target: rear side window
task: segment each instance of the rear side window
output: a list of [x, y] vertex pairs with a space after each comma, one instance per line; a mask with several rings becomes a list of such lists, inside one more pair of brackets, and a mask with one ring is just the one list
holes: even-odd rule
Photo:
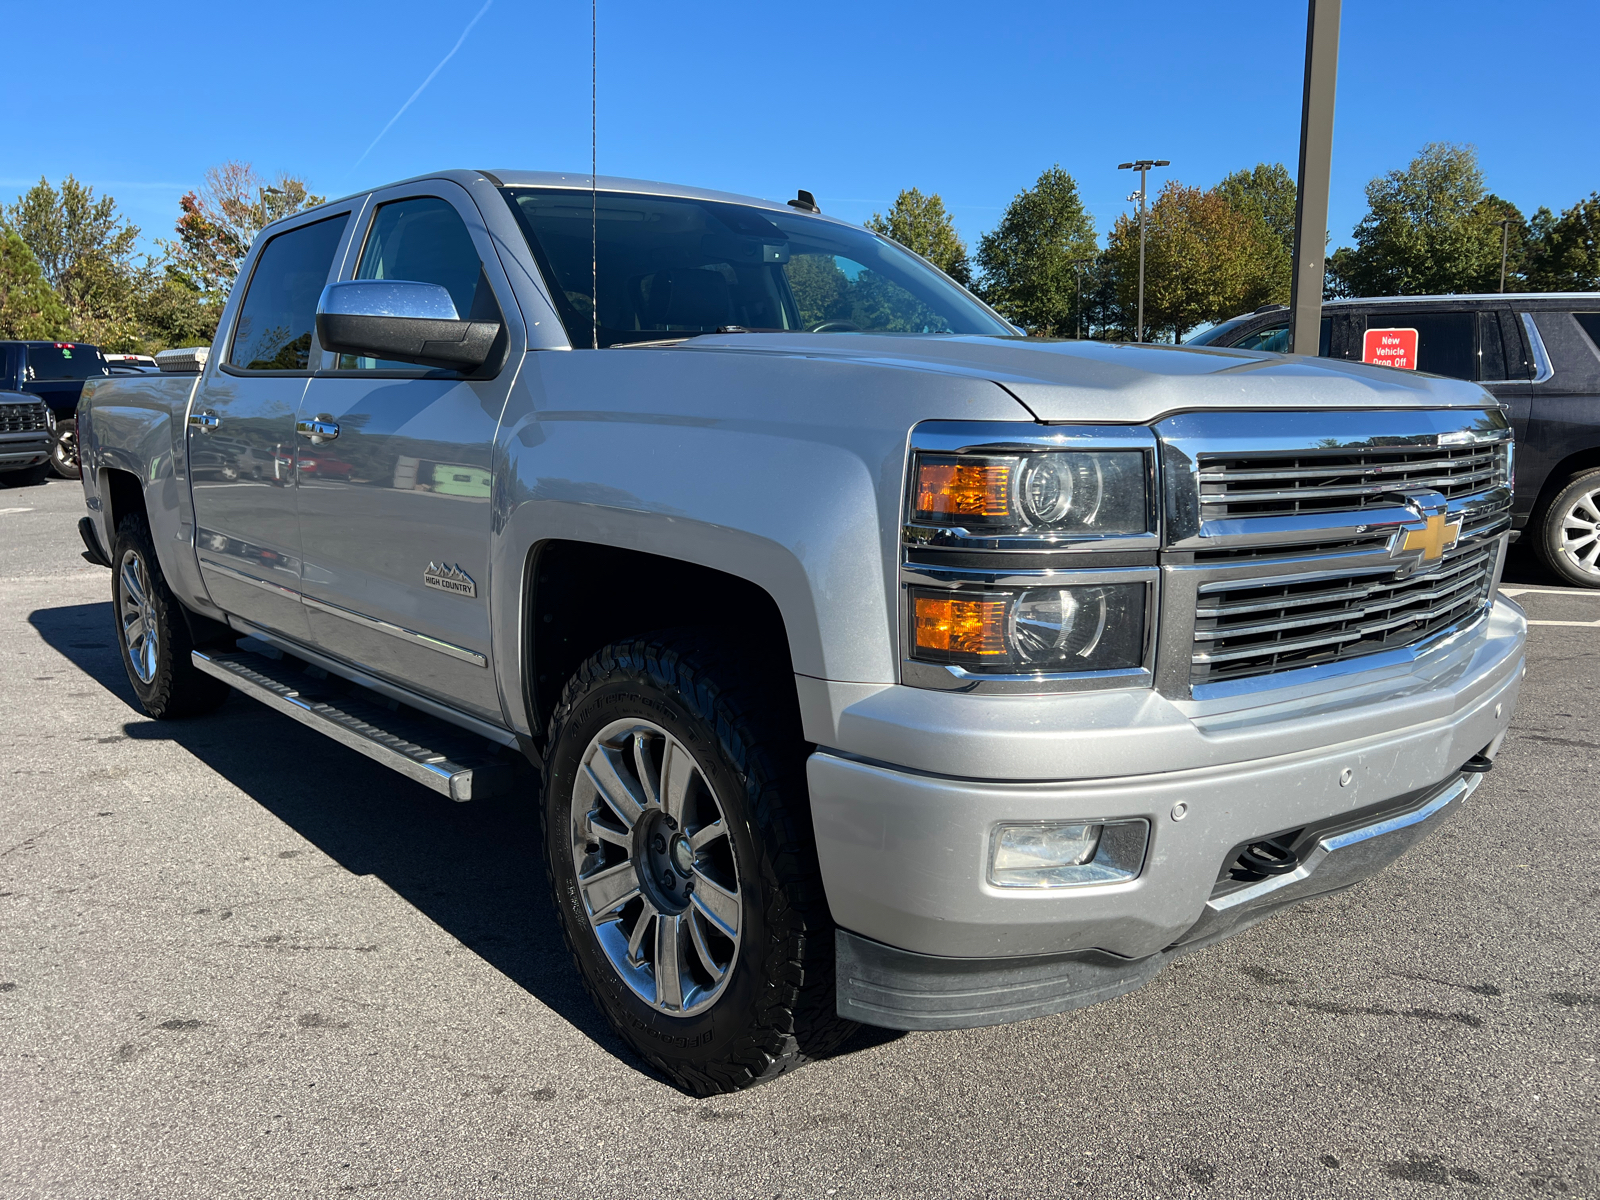
[[108, 367], [98, 348], [91, 345], [64, 343], [56, 343], [47, 346], [33, 345], [26, 347], [26, 376], [28, 381], [77, 381], [109, 374]]
[[[359, 280], [397, 280], [435, 284], [448, 290], [460, 319], [499, 319], [477, 250], [463, 220], [451, 204], [436, 197], [418, 197], [382, 204], [376, 211], [355, 277]], [[414, 364], [347, 355], [340, 355], [339, 369], [386, 369], [419, 370]]]
[[228, 362], [234, 368], [251, 371], [307, 371], [317, 302], [327, 280], [334, 255], [348, 219], [347, 213], [279, 234], [268, 241], [258, 258], [241, 305]]
[[1598, 351], [1600, 351], [1600, 312], [1576, 312], [1573, 316]]

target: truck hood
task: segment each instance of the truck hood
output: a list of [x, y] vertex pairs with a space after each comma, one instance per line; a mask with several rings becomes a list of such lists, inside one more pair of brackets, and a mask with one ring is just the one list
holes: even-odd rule
[[751, 333], [703, 336], [681, 343], [684, 351], [838, 359], [893, 368], [984, 378], [1007, 390], [1042, 422], [1149, 422], [1172, 412], [1200, 409], [1423, 408], [1496, 406], [1499, 402], [1475, 383], [1352, 362], [1231, 349], [953, 335]]

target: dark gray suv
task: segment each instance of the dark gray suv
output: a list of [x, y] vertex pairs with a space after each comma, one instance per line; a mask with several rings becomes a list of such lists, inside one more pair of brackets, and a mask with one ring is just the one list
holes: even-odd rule
[[[1525, 530], [1543, 560], [1561, 577], [1580, 586], [1600, 588], [1600, 292], [1350, 299], [1325, 303], [1319, 354], [1354, 361], [1374, 361], [1381, 331], [1416, 332], [1413, 367], [1425, 372], [1479, 382], [1507, 407], [1516, 435], [1515, 539]], [[1287, 348], [1288, 309], [1274, 305], [1233, 319], [1195, 336], [1190, 345], [1282, 351]]]

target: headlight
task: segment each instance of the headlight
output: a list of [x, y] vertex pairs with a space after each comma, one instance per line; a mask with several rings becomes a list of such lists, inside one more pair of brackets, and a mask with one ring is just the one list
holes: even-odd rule
[[1140, 583], [1044, 587], [1012, 592], [981, 592], [916, 588], [911, 593], [913, 658], [972, 669], [1010, 672], [1088, 672], [1140, 668], [1145, 655], [1147, 584]]
[[1126, 536], [1144, 533], [1152, 527], [1145, 455], [1139, 451], [1096, 451], [1052, 450], [1026, 455], [949, 455], [924, 453], [917, 455], [911, 517], [912, 523], [965, 528], [983, 532], [1064, 533], [1091, 536]]

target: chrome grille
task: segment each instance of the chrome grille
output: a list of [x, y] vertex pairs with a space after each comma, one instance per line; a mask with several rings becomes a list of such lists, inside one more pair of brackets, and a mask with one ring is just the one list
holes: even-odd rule
[[1476, 538], [1446, 552], [1436, 566], [1402, 577], [1395, 569], [1321, 573], [1310, 579], [1290, 577], [1285, 582], [1247, 579], [1206, 584], [1201, 587], [1194, 634], [1192, 681], [1198, 684], [1276, 673], [1415, 645], [1477, 613], [1487, 603], [1499, 548], [1498, 536]]
[[1480, 443], [1460, 446], [1398, 446], [1288, 453], [1212, 453], [1199, 456], [1197, 478], [1203, 522], [1242, 517], [1282, 516], [1316, 512], [1353, 511], [1390, 504], [1396, 488], [1427, 488], [1451, 498], [1479, 493], [1507, 481], [1506, 443]]
[[31, 403], [10, 403], [0, 404], [0, 433], [42, 432], [48, 430], [48, 422], [45, 405], [42, 401]]

